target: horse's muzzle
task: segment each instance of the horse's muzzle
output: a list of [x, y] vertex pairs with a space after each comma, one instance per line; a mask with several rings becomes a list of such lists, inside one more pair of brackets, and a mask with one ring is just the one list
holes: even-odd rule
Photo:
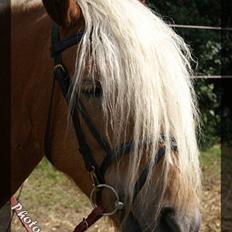
[[154, 226], [141, 224], [138, 219], [131, 214], [128, 218], [122, 229], [123, 232], [198, 232], [200, 231], [201, 217], [199, 212], [198, 212], [193, 215], [184, 215], [180, 213], [177, 213], [174, 208], [168, 207], [162, 210], [160, 217], [157, 224]]
[[200, 230], [201, 221], [201, 217], [199, 211], [197, 212], [193, 215], [182, 215], [175, 212], [175, 209], [171, 208], [167, 208], [163, 209], [160, 219], [159, 225], [158, 228], [153, 231], [154, 232], [199, 232]]

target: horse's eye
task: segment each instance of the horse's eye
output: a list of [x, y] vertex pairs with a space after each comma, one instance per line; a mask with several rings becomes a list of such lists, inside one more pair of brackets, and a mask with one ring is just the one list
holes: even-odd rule
[[84, 82], [81, 89], [81, 93], [87, 97], [101, 97], [102, 95], [102, 88], [100, 82], [94, 82], [94, 83], [91, 81], [84, 81]]

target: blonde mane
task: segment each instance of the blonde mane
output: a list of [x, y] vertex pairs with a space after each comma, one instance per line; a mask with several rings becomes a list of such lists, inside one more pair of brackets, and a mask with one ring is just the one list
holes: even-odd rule
[[[159, 179], [163, 180], [160, 192], [164, 193], [166, 189], [168, 173], [173, 164], [181, 177], [180, 182], [183, 187], [178, 194], [184, 208], [188, 201], [186, 194], [191, 189], [197, 192], [200, 185], [198, 151], [195, 132], [197, 113], [195, 97], [191, 81], [191, 69], [190, 65], [191, 57], [188, 47], [180, 36], [175, 33], [164, 21], [148, 8], [136, 0], [76, 0], [82, 10], [86, 25], [85, 33], [77, 53], [76, 68], [73, 84], [75, 91], [79, 85], [87, 64], [91, 64], [90, 75], [93, 79], [99, 78], [103, 91], [102, 104], [106, 121], [114, 135], [109, 137], [112, 147], [127, 141], [128, 125], [133, 125], [133, 133], [132, 137], [135, 147], [128, 169], [127, 178], [128, 187], [124, 190], [132, 197], [134, 186], [137, 180], [140, 163], [145, 154], [139, 143], [149, 144], [146, 148], [146, 156], [150, 166], [150, 170], [144, 192], [151, 184], [151, 179], [157, 152], [157, 146], [161, 133], [166, 137], [166, 154], [164, 159], [163, 172], [159, 174]], [[170, 136], [175, 137], [178, 148], [177, 159], [173, 154], [170, 148]], [[162, 198], [160, 198], [160, 207], [162, 204]]]

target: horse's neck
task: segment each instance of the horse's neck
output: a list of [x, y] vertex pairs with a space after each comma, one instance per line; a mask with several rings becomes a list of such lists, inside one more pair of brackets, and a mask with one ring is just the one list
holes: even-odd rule
[[40, 6], [25, 10], [13, 10], [12, 17], [12, 31], [11, 35], [12, 39], [11, 52], [11, 78], [12, 108], [11, 112], [12, 126], [11, 134], [12, 138], [12, 190], [15, 191], [30, 173], [42, 157], [43, 147], [43, 140], [47, 117], [49, 97], [50, 93], [52, 77], [52, 70], [51, 65], [52, 63], [49, 52], [50, 42], [50, 22], [44, 11]]
[[[50, 39], [51, 23], [48, 18], [44, 15], [44, 10], [39, 8], [23, 12], [14, 12], [12, 20], [12, 114], [12, 192], [16, 191], [17, 189], [27, 177], [41, 159], [44, 149], [44, 136], [46, 128], [48, 113], [49, 98], [51, 93], [52, 79], [52, 61], [50, 57]], [[85, 193], [90, 192], [91, 188], [91, 183], [86, 184], [86, 170], [82, 158], [79, 153], [75, 135], [73, 130], [67, 127], [67, 114], [68, 116], [67, 106], [58, 85], [55, 90], [54, 102], [52, 116], [52, 159], [56, 167], [71, 177], [80, 187]]]

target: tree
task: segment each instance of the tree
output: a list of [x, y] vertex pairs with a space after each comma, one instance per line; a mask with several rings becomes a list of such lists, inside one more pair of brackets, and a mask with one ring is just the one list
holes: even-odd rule
[[[232, 31], [209, 30], [197, 29], [175, 28], [178, 34], [180, 34], [191, 47], [194, 57], [199, 65], [195, 66], [195, 70], [198, 75], [232, 75]], [[148, 5], [162, 16], [166, 22], [174, 24], [191, 25], [198, 25], [220, 27], [222, 24], [228, 27], [232, 25], [232, 16], [230, 11], [225, 17], [221, 17], [222, 9], [221, 0], [178, 0], [160, 1], [150, 0]], [[229, 8], [228, 3], [225, 7]]]
[[[198, 65], [193, 64], [196, 75], [232, 75], [230, 68], [232, 61], [232, 41], [231, 37], [232, 33], [216, 30], [189, 29], [183, 28], [173, 28], [177, 33], [181, 35], [190, 46], [192, 51], [193, 57], [197, 62]], [[154, 11], [161, 15], [166, 22], [171, 24], [194, 25], [201, 25], [217, 27], [222, 24], [221, 15], [221, 0], [179, 0], [159, 1], [151, 0], [148, 4]], [[198, 98], [199, 106], [201, 114], [201, 126], [203, 134], [199, 141], [200, 145], [204, 148], [220, 142], [221, 130], [221, 111], [220, 107], [222, 90], [220, 80], [195, 79], [195, 88]], [[222, 52], [226, 55], [222, 57]], [[222, 41], [222, 37], [226, 38]], [[232, 20], [227, 21], [232, 23]]]

